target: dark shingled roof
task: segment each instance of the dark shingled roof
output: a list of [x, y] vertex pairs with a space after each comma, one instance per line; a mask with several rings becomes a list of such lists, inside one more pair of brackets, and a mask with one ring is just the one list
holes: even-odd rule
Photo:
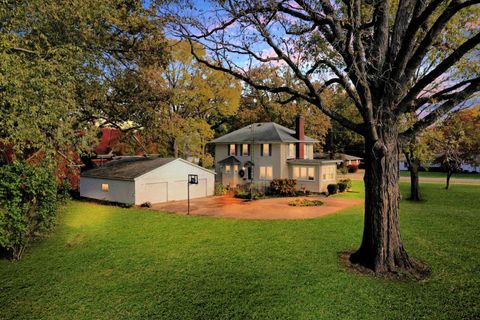
[[115, 160], [109, 162], [100, 167], [99, 167], [85, 171], [80, 175], [83, 177], [99, 178], [115, 180], [122, 180], [133, 181], [135, 178], [175, 160], [175, 158], [145, 157], [129, 157], [126, 158]]
[[295, 138], [295, 131], [273, 122], [266, 122], [264, 123], [255, 123], [242, 128], [227, 134], [211, 141], [211, 143], [251, 143], [253, 140], [260, 143], [281, 142], [295, 143], [296, 142], [318, 142], [318, 141], [307, 136], [301, 141]]

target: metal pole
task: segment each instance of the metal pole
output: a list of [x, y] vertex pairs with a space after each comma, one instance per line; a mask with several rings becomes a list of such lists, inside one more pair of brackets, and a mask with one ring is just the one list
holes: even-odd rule
[[254, 153], [255, 143], [255, 139], [254, 135], [255, 135], [254, 127], [254, 123], [253, 122], [251, 126], [252, 136], [252, 142], [251, 153], [250, 155], [252, 164], [251, 165], [251, 175], [252, 173], [250, 184], [250, 200], [254, 199], [253, 198], [253, 192], [254, 174], [255, 174], [254, 167]]

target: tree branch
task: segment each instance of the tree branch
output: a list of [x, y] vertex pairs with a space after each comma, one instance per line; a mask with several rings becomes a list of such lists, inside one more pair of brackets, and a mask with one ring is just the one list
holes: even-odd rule
[[406, 111], [408, 107], [419, 93], [428, 85], [431, 83], [446, 71], [457, 62], [468, 52], [480, 43], [480, 33], [477, 33], [474, 37], [470, 38], [461, 45], [450, 55], [446, 58], [435, 68], [416, 83], [402, 100], [399, 104], [395, 114], [398, 115]]

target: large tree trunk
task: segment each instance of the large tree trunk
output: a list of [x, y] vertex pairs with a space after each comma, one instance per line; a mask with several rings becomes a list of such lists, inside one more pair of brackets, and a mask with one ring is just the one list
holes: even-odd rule
[[365, 175], [364, 179], [365, 185], [365, 217], [362, 243], [358, 251], [352, 254], [350, 258], [352, 263], [356, 263], [373, 270], [379, 274], [384, 274], [394, 272], [399, 269], [413, 270], [415, 266], [405, 251], [400, 235], [399, 224], [399, 201], [400, 197], [399, 184], [399, 157], [398, 134], [394, 125], [386, 125], [384, 131], [380, 133], [380, 139], [376, 144], [367, 138], [365, 143], [366, 151]]

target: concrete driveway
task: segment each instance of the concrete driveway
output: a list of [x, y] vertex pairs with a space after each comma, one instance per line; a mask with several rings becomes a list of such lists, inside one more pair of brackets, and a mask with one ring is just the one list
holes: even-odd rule
[[[275, 220], [278, 219], [308, 219], [320, 217], [338, 212], [343, 209], [364, 203], [362, 200], [352, 199], [321, 197], [307, 197], [311, 200], [320, 200], [324, 202], [323, 206], [311, 207], [296, 207], [288, 205], [289, 201], [303, 197], [291, 198], [273, 198], [253, 201], [238, 199], [231, 196], [215, 196], [211, 197], [196, 199], [192, 199], [190, 203], [190, 214], [193, 215], [245, 219]], [[173, 212], [183, 214], [187, 214], [187, 201], [173, 201], [173, 202], [154, 204], [151, 209], [162, 211]]]

